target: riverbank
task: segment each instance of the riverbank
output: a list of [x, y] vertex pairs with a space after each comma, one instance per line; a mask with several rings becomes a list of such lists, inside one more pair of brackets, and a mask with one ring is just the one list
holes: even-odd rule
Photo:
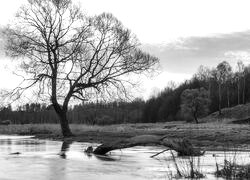
[[136, 124], [126, 124], [103, 126], [96, 126], [73, 124], [70, 125], [73, 133], [77, 136], [71, 138], [63, 139], [60, 130], [60, 125], [56, 124], [33, 124], [0, 126], [0, 134], [8, 134], [31, 135], [35, 135], [36, 138], [59, 140], [102, 143], [123, 139], [138, 135], [149, 134], [162, 136], [163, 135], [169, 136], [169, 138], [188, 138], [196, 147], [201, 147], [207, 150], [223, 150], [231, 148], [250, 149], [250, 126], [247, 124], [231, 124], [223, 122], [204, 123], [198, 124], [179, 122], [168, 122], [166, 123], [161, 123], [151, 124], [153, 123], [144, 124], [140, 123]]

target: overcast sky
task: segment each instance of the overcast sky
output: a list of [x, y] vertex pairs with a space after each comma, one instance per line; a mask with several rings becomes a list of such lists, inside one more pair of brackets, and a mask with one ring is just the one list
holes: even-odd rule
[[[147, 96], [156, 87], [160, 89], [167, 85], [169, 80], [180, 82], [185, 79], [189, 79], [201, 64], [208, 66], [215, 66], [220, 62], [224, 60], [229, 61], [233, 67], [238, 60], [243, 60], [247, 65], [250, 61], [249, 55], [250, 49], [250, 0], [104, 0], [75, 0], [80, 4], [87, 14], [92, 15], [104, 12], [111, 12], [127, 27], [138, 37], [141, 42], [144, 49], [160, 58], [162, 73], [153, 79], [145, 81], [144, 88], [146, 87]], [[26, 0], [9, 0], [1, 2], [0, 11], [0, 25], [7, 24], [18, 8]], [[5, 86], [11, 87], [14, 83], [7, 82], [5, 76], [11, 76], [2, 62], [0, 70], [3, 75], [0, 78], [0, 87]]]

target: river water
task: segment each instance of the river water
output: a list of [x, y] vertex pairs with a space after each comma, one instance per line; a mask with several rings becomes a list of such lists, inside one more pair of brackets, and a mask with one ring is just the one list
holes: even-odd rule
[[[135, 180], [146, 179], [154, 179], [158, 180], [165, 179], [170, 179], [176, 175], [176, 168], [171, 152], [166, 152], [154, 158], [149, 157], [165, 149], [161, 147], [153, 147], [149, 146], [145, 147], [135, 147], [122, 150], [123, 151], [117, 150], [106, 156], [87, 155], [84, 151], [88, 146], [96, 146], [99, 144], [87, 143], [78, 143], [80, 142], [69, 143], [57, 141], [35, 139], [29, 136], [8, 136], [0, 135], [0, 180], [77, 180], [81, 179], [88, 180], [127, 180], [131, 179]], [[193, 159], [194, 162], [199, 170], [205, 175], [205, 179], [216, 179], [213, 174], [215, 170], [215, 162], [222, 164], [225, 158], [235, 158], [242, 163], [246, 163], [250, 162], [249, 152], [237, 152], [237, 156], [234, 152], [216, 152], [208, 151], [203, 157]], [[176, 162], [179, 169], [184, 172], [188, 170], [188, 165], [191, 159], [187, 157], [181, 158], [177, 157], [175, 162]]]

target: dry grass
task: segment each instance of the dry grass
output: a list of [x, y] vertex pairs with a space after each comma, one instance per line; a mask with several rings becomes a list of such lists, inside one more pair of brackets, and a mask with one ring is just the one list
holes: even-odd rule
[[218, 112], [215, 112], [206, 117], [202, 119], [202, 121], [209, 122], [220, 121], [227, 120], [231, 121], [233, 120], [242, 119], [250, 117], [250, 103], [246, 103], [248, 104], [241, 105], [243, 104], [239, 105], [229, 108], [224, 108], [222, 109], [222, 113], [220, 116]]
[[250, 179], [250, 165], [248, 164], [239, 164], [239, 162], [237, 162], [238, 158], [237, 156], [237, 152], [235, 151], [233, 157], [229, 158], [225, 156], [224, 159], [224, 164], [218, 164], [216, 161], [216, 169], [215, 176], [217, 177], [221, 177], [225, 179], [237, 180], [240, 179]]
[[37, 134], [60, 134], [60, 129], [59, 125], [53, 124], [33, 124], [17, 125], [11, 124], [13, 125], [0, 125], [0, 133], [3, 134], [17, 134], [21, 135], [30, 134], [30, 135]]
[[200, 161], [200, 157], [189, 156], [182, 159], [180, 158], [176, 159], [176, 158], [173, 152], [171, 150], [172, 162], [174, 167], [174, 171], [169, 168], [169, 171], [167, 175], [168, 179], [201, 179], [205, 178], [205, 176], [202, 170], [201, 162]]
[[[225, 146], [242, 146], [245, 144], [250, 145], [250, 126], [242, 124], [230, 124], [221, 122], [207, 123], [197, 124], [181, 122], [166, 122], [168, 123], [144, 124], [140, 123], [136, 124], [130, 124], [110, 125], [106, 126], [74, 124], [70, 125], [73, 133], [79, 136], [83, 136], [87, 136], [94, 141], [96, 137], [106, 136], [123, 138], [136, 135], [149, 134], [162, 135], [166, 135], [172, 138], [186, 138], [192, 141], [195, 146], [204, 147], [211, 147], [212, 150], [216, 147], [222, 147], [222, 151]], [[50, 136], [58, 136], [61, 134], [60, 125], [58, 124], [26, 124], [24, 125], [10, 125], [6, 126], [2, 125], [0, 127], [0, 134], [23, 134], [30, 135], [45, 134], [49, 137]], [[85, 140], [89, 140], [85, 137], [84, 141]]]

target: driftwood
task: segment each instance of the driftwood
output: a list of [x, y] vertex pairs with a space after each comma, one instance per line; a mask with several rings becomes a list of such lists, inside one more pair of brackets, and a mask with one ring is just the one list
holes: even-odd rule
[[158, 155], [163, 153], [169, 150], [170, 149], [166, 149], [162, 151], [155, 154], [149, 157], [151, 157], [152, 158], [158, 156]]
[[109, 143], [105, 143], [99, 146], [94, 150], [93, 151], [94, 154], [99, 155], [104, 155], [109, 152], [113, 150], [127, 148], [137, 146], [155, 145], [159, 145], [164, 146], [177, 152], [179, 156], [199, 156], [205, 154], [200, 149], [196, 148], [194, 148], [190, 142], [186, 139], [169, 139], [165, 136], [162, 137], [154, 135], [139, 135], [141, 136], [137, 136], [130, 138], [118, 141], [111, 142]]

